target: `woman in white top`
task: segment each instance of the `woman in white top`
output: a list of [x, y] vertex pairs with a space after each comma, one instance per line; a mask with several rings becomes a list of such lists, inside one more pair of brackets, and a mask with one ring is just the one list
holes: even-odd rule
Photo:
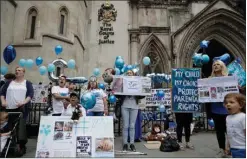
[[97, 82], [97, 81], [96, 77], [92, 76], [90, 79], [90, 80], [88, 84], [88, 91], [89, 91], [93, 94], [94, 94], [96, 98], [96, 102], [95, 106], [91, 109], [88, 110], [87, 115], [88, 116], [101, 116], [108, 115], [108, 110], [107, 99], [107, 95], [102, 89], [98, 89]]
[[80, 111], [80, 117], [84, 116], [83, 117], [87, 116], [86, 115], [86, 111], [85, 108], [83, 108], [81, 104], [77, 104], [79, 103], [79, 98], [77, 94], [73, 92], [73, 93], [70, 94], [70, 104], [66, 107], [64, 109], [61, 116], [71, 116], [74, 114], [72, 113], [76, 111], [76, 109]]

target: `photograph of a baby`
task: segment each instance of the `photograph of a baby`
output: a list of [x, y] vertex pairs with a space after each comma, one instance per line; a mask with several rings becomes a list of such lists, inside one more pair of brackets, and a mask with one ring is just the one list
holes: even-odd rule
[[96, 152], [113, 152], [113, 144], [114, 146], [113, 138], [97, 138], [96, 141]]

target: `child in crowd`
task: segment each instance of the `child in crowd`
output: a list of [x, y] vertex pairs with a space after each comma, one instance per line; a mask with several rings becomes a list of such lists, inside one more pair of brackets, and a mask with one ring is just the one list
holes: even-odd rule
[[[70, 104], [66, 107], [65, 108], [62, 113], [62, 116], [75, 116], [75, 115], [78, 117], [74, 117], [79, 119], [74, 119], [76, 120], [80, 119], [79, 118], [80, 117], [84, 116], [85, 118], [86, 114], [86, 110], [85, 110], [82, 105], [78, 104], [79, 102], [79, 98], [77, 94], [73, 92], [73, 93], [70, 94]], [[78, 114], [79, 116], [76, 115]]]
[[8, 136], [10, 136], [11, 131], [10, 131], [8, 123], [8, 113], [6, 112], [0, 112], [0, 139], [1, 143], [0, 148], [0, 152], [2, 152], [3, 148], [4, 148], [7, 141]]
[[225, 96], [224, 101], [224, 105], [229, 113], [229, 114], [226, 119], [227, 134], [228, 142], [227, 147], [225, 151], [226, 154], [229, 154], [231, 152], [233, 158], [246, 158], [246, 121], [245, 117], [246, 117], [245, 113], [246, 99], [244, 95], [236, 93], [230, 93]]

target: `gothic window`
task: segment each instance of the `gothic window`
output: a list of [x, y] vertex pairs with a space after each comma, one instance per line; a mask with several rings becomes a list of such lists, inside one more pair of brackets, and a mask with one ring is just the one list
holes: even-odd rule
[[60, 11], [60, 15], [59, 30], [59, 34], [64, 35], [66, 35], [67, 23], [68, 16], [68, 12], [66, 8], [62, 8]]
[[26, 39], [35, 39], [36, 25], [37, 17], [38, 13], [37, 15], [37, 10], [34, 8], [30, 9], [30, 10], [28, 14], [27, 28]]

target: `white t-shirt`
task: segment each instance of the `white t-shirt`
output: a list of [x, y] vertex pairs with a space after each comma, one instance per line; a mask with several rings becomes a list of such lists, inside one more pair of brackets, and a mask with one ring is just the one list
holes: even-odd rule
[[226, 119], [227, 133], [228, 138], [229, 142], [231, 148], [241, 149], [245, 149], [246, 145], [246, 139], [244, 129], [246, 129], [245, 120], [246, 114], [241, 112], [241, 113], [236, 114], [232, 115], [228, 115]]
[[96, 89], [89, 91], [96, 96], [96, 102], [95, 106], [91, 109], [87, 110], [90, 112], [90, 111], [93, 112], [102, 112], [104, 111], [104, 107], [103, 98], [106, 98], [107, 96], [107, 94], [101, 89]]
[[136, 102], [136, 100], [134, 96], [126, 96], [123, 102], [123, 103], [122, 107], [125, 108], [135, 109], [139, 109], [139, 106]]
[[[61, 116], [72, 116], [73, 113], [75, 109], [75, 107], [72, 107], [70, 103], [67, 108], [68, 109], [64, 109]], [[81, 111], [84, 118], [86, 115], [86, 111], [84, 107], [81, 106], [83, 105], [77, 104], [81, 107], [79, 108]]]
[[26, 80], [22, 81], [24, 82], [18, 83], [14, 81], [10, 81], [12, 82], [10, 83], [8, 89], [7, 87], [6, 99], [7, 105], [7, 109], [15, 109], [19, 107], [15, 106], [18, 104], [16, 103], [24, 102], [24, 101], [26, 97], [27, 88], [26, 87]]
[[[64, 108], [63, 99], [58, 100], [53, 97], [52, 100], [53, 98], [52, 102], [53, 110], [53, 114], [58, 114], [62, 113]], [[62, 96], [68, 96], [69, 90], [69, 89], [65, 87], [63, 88], [62, 88], [59, 86], [53, 86], [52, 89], [52, 94], [55, 94], [56, 93]]]

